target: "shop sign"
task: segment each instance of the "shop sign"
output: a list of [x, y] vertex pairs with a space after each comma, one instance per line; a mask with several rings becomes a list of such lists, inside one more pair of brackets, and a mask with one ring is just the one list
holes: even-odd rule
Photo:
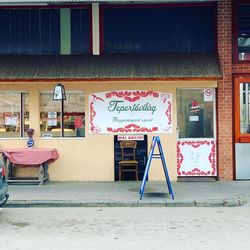
[[199, 116], [189, 116], [189, 120], [192, 122], [193, 121], [199, 121]]
[[80, 117], [75, 117], [74, 122], [75, 128], [82, 128], [83, 126], [83, 119]]
[[5, 116], [5, 119], [4, 124], [7, 126], [17, 126], [18, 124], [18, 117], [16, 116]]
[[89, 132], [93, 134], [117, 134], [121, 133], [132, 134], [165, 133], [172, 133], [172, 95], [168, 93], [152, 91], [132, 90], [123, 90], [121, 91], [116, 91], [95, 93], [89, 95]]
[[197, 100], [196, 101], [196, 97], [194, 97], [191, 103], [190, 112], [199, 112], [200, 110], [199, 104]]
[[48, 126], [57, 126], [57, 112], [48, 112]]
[[134, 140], [139, 141], [140, 139], [140, 141], [144, 140], [144, 135], [118, 135], [117, 138], [118, 141], [127, 140]]

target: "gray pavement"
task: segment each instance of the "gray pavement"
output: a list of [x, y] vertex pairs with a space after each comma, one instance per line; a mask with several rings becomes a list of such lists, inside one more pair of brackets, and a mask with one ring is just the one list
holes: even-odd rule
[[146, 184], [143, 199], [139, 200], [139, 189], [142, 182], [134, 182], [130, 181], [124, 182], [53, 182], [49, 181], [43, 185], [19, 184], [13, 184], [9, 185], [9, 191], [10, 197], [6, 207], [98, 207], [224, 207], [233, 207], [247, 205], [250, 200], [250, 181], [214, 182], [172, 182], [172, 186], [175, 198], [173, 201], [170, 195], [167, 188], [166, 182], [162, 181], [148, 181]]

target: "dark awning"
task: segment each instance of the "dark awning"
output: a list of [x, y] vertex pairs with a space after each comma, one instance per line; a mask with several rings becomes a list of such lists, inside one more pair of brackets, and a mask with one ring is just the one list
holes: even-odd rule
[[220, 68], [219, 61], [216, 55], [212, 54], [204, 54], [189, 53], [185, 54], [132, 54], [101, 55], [97, 56], [91, 55], [60, 55], [54, 56], [50, 55], [38, 56], [12, 56], [8, 55], [0, 56], [0, 80], [21, 80], [70, 79], [74, 80], [115, 79], [180, 79], [189, 78], [220, 79], [222, 75]]
[[[201, 2], [201, 0], [156, 0], [158, 1], [152, 0], [0, 0], [0, 5], [6, 4], [7, 5], [16, 4], [14, 5], [26, 4], [24, 5], [38, 4], [42, 4], [46, 5], [51, 4], [58, 4], [83, 3], [131, 3], [144, 3], [142, 4], [151, 3], [149, 4], [156, 3], [186, 3]], [[202, 2], [211, 2], [216, 0], [202, 0]]]

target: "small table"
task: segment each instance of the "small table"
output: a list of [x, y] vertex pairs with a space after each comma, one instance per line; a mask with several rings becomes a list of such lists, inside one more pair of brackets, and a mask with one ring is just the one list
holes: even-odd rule
[[[45, 181], [49, 180], [48, 167], [49, 163], [58, 159], [59, 155], [57, 150], [53, 148], [52, 149], [48, 148], [13, 148], [9, 149], [5, 148], [0, 150], [1, 154], [2, 152], [4, 166], [7, 174], [7, 182], [16, 182], [20, 181], [25, 182], [33, 182], [38, 183], [42, 186]], [[13, 164], [17, 167], [38, 167], [39, 172], [38, 173], [38, 177], [13, 177]]]

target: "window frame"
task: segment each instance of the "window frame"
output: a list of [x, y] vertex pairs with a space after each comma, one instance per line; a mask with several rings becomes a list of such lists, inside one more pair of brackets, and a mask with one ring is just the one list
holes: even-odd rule
[[[233, 44], [232, 47], [233, 51], [232, 56], [233, 54], [233, 62], [239, 64], [249, 64], [250, 62], [250, 58], [248, 59], [243, 60], [239, 60], [239, 56], [238, 37], [238, 25], [239, 15], [238, 17], [239, 10], [239, 6], [242, 5], [249, 5], [250, 7], [250, 4], [248, 0], [242, 0], [238, 1], [234, 1], [233, 3], [232, 14], [232, 40]], [[250, 33], [250, 30], [249, 31]]]
[[[216, 109], [217, 101], [216, 87], [199, 87], [195, 88], [189, 87], [191, 88], [177, 88], [176, 91], [176, 97], [177, 105], [179, 105], [177, 96], [179, 91], [197, 91], [195, 90], [201, 91], [207, 89], [212, 89], [213, 91], [213, 100], [211, 101], [212, 103], [212, 116], [213, 122], [211, 123], [213, 131], [213, 136], [211, 137], [206, 137], [208, 136], [202, 137], [186, 137], [188, 136], [183, 137], [179, 137], [179, 135], [178, 136], [178, 140], [182, 140], [199, 139], [203, 138], [210, 139], [216, 139], [217, 135], [217, 125], [216, 127], [217, 119], [217, 113]], [[177, 125], [178, 131], [180, 128], [178, 124], [178, 115], [176, 116], [177, 120]], [[204, 115], [204, 122], [206, 117]], [[202, 104], [205, 105], [205, 102]], [[189, 100], [192, 101], [192, 99]], [[178, 112], [180, 111], [178, 110], [177, 110]], [[179, 131], [177, 132], [179, 133]]]
[[[51, 137], [42, 136], [43, 132], [40, 128], [40, 138], [45, 139], [84, 139], [86, 136], [86, 123], [85, 125], [86, 117], [86, 104], [85, 91], [83, 90], [68, 90], [66, 94], [66, 95], [72, 93], [77, 94], [82, 94], [84, 97], [84, 107], [83, 111], [84, 115], [84, 120], [83, 124], [84, 130], [84, 136], [65, 136], [64, 126], [65, 122], [65, 120], [63, 119], [66, 113], [65, 110], [64, 101], [57, 101], [55, 102], [59, 102], [60, 112], [60, 135], [58, 136], [53, 136], [52, 132], [51, 135]], [[39, 96], [39, 120], [41, 123], [41, 116], [40, 118], [41, 112], [41, 94], [52, 94], [52, 98], [51, 101], [53, 98], [53, 91], [40, 91]], [[67, 112], [70, 113], [76, 113], [74, 112]], [[49, 133], [50, 132], [46, 133], [49, 134]]]
[[238, 76], [234, 78], [234, 91], [235, 95], [234, 102], [234, 111], [235, 117], [234, 122], [235, 140], [236, 143], [245, 143], [250, 142], [250, 133], [248, 134], [242, 134], [240, 130], [241, 130], [240, 125], [240, 84], [243, 83], [250, 83], [250, 75], [246, 75], [248, 76]]
[[[88, 44], [88, 50], [84, 53], [74, 53], [70, 52], [70, 55], [91, 55], [93, 50], [92, 47], [93, 47], [92, 42], [92, 8], [91, 4], [87, 3], [81, 4], [82, 3], [74, 4], [66, 3], [68, 4], [59, 4], [39, 5], [33, 4], [26, 6], [20, 6], [19, 5], [18, 10], [57, 10], [66, 9], [64, 8], [70, 9], [70, 14], [72, 9], [76, 9], [87, 10], [88, 14], [88, 19], [89, 23], [88, 25], [89, 33], [88, 31], [89, 40], [87, 44]], [[36, 53], [30, 52], [32, 49], [32, 42], [30, 39], [31, 34], [29, 34], [28, 46], [27, 50], [29, 51], [28, 53], [24, 53], [23, 51], [19, 53], [7, 52], [9, 53], [4, 53], [4, 55], [32, 55], [30, 56], [39, 55], [62, 55], [60, 49], [61, 39], [59, 35], [59, 49], [57, 53], [54, 53], [50, 51], [50, 53], [40, 52], [45, 48], [39, 48]], [[8, 5], [0, 6], [0, 10], [15, 10], [18, 8], [14, 5], [10, 5], [6, 4]], [[60, 29], [61, 22], [59, 19], [59, 32], [61, 32]], [[50, 41], [50, 45], [55, 40], [51, 39]], [[42, 45], [41, 41], [41, 38], [39, 36], [39, 41]], [[72, 32], [70, 35], [70, 39], [72, 39]], [[6, 48], [5, 51], [8, 51], [8, 48]], [[40, 18], [39, 21], [41, 21]], [[31, 27], [28, 28], [31, 29]], [[9, 33], [8, 36], [10, 36]], [[60, 12], [59, 15], [60, 17]], [[30, 22], [29, 25], [30, 27]], [[72, 45], [72, 40], [71, 43]]]
[[[20, 106], [20, 127], [19, 136], [17, 137], [0, 137], [0, 139], [17, 139], [24, 138], [28, 137], [25, 132], [25, 122], [24, 115], [25, 111], [24, 106], [24, 94], [28, 94], [28, 99], [30, 96], [28, 91], [11, 91], [5, 90], [7, 91], [0, 91], [0, 93], [16, 93], [20, 94], [20, 98], [19, 102]], [[29, 117], [30, 115], [30, 109], [29, 112]], [[30, 125], [30, 123], [28, 127], [29, 129]]]

